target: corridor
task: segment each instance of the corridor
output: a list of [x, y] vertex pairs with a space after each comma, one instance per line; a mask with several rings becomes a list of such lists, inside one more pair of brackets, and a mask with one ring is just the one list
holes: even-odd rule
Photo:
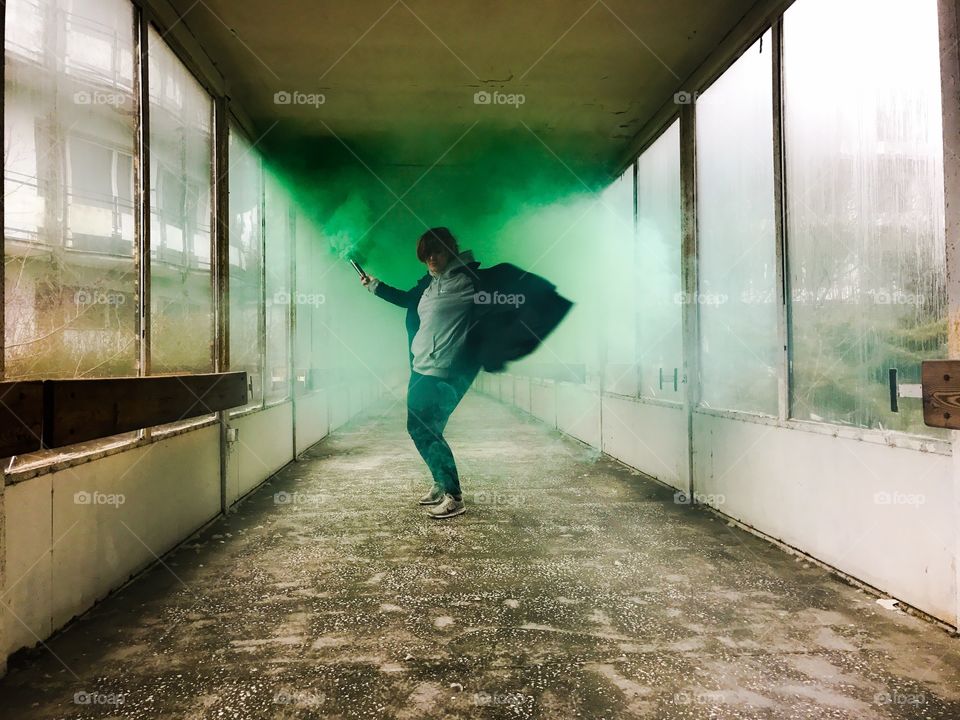
[[893, 608], [704, 510], [675, 501], [674, 492], [474, 389], [453, 417], [447, 434], [461, 464], [468, 514], [451, 522], [430, 521], [414, 504], [424, 485], [424, 468], [405, 432], [401, 398], [388, 397], [308, 451], [219, 519], [41, 646], [13, 658], [0, 685], [3, 718], [578, 718], [960, 718], [960, 648], [942, 629]]

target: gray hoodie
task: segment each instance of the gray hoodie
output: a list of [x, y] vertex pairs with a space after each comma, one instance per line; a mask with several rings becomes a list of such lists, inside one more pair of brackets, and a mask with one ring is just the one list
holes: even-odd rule
[[474, 261], [472, 252], [467, 250], [452, 258], [444, 271], [432, 277], [419, 302], [418, 309], [420, 326], [412, 342], [413, 370], [421, 374], [447, 378], [450, 374], [450, 368], [464, 347], [469, 329], [475, 293], [474, 279], [470, 271], [453, 272], [457, 269]]

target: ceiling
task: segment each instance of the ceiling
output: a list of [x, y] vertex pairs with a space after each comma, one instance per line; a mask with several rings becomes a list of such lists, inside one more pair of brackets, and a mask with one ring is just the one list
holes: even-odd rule
[[[560, 165], [612, 167], [641, 128], [747, 12], [756, 0], [374, 0], [277, 0], [266, 5], [258, 0], [170, 0], [227, 81], [228, 93], [250, 118], [264, 148], [289, 146], [290, 138], [346, 148], [379, 163], [400, 166], [467, 165], [499, 139], [509, 138], [502, 147], [536, 146]], [[476, 92], [502, 93], [507, 103], [475, 104]], [[290, 103], [275, 103], [276, 93], [290, 93]]]

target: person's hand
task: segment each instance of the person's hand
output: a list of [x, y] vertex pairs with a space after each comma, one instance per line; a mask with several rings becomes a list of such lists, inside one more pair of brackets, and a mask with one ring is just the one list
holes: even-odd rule
[[361, 283], [366, 287], [377, 279], [370, 275], [365, 275], [360, 278]]

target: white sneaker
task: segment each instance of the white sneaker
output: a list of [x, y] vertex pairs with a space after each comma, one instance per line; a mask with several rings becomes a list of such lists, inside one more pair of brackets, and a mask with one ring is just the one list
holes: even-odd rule
[[426, 506], [438, 505], [443, 501], [444, 495], [442, 488], [435, 484], [428, 493], [421, 497], [419, 501], [418, 500], [419, 505]]
[[434, 519], [447, 519], [465, 513], [465, 505], [462, 499], [457, 501], [451, 494], [444, 494], [442, 500], [438, 505], [427, 510], [427, 514]]

